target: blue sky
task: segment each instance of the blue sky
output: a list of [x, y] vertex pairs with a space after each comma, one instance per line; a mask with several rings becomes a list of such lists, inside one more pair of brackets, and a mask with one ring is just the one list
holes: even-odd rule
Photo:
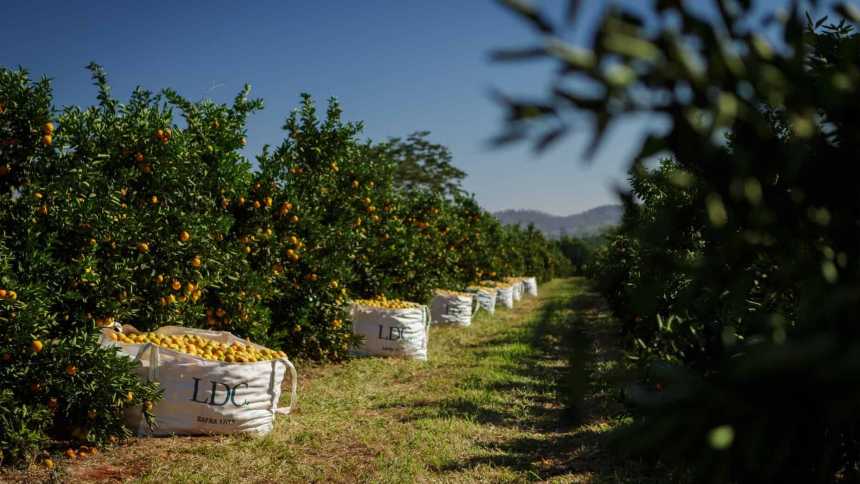
[[[431, 140], [451, 147], [456, 165], [468, 173], [465, 185], [486, 209], [531, 208], [564, 215], [614, 201], [613, 184], [623, 182], [625, 161], [635, 149], [643, 130], [652, 127], [648, 119], [621, 127], [612, 134], [592, 164], [583, 163], [580, 152], [584, 139], [572, 136], [538, 158], [526, 145], [491, 149], [486, 141], [501, 130], [503, 111], [488, 94], [493, 87], [512, 94], [542, 94], [550, 79], [551, 65], [544, 63], [508, 64], [490, 63], [488, 53], [495, 48], [527, 45], [536, 38], [528, 27], [491, 0], [468, 0], [258, 1], [114, 2], [102, 1], [76, 2], [43, 0], [39, 2], [5, 2], [0, 20], [0, 66], [27, 68], [33, 75], [53, 77], [57, 105], [89, 105], [95, 101], [95, 90], [84, 66], [92, 60], [106, 67], [115, 96], [124, 100], [136, 85], [153, 90], [171, 87], [190, 99], [210, 98], [228, 103], [246, 82], [252, 85], [254, 96], [263, 98], [267, 107], [250, 119], [247, 154], [251, 158], [265, 143], [276, 144], [283, 138], [280, 128], [287, 113], [296, 106], [301, 92], [309, 92], [321, 103], [333, 95], [341, 102], [347, 119], [365, 121], [365, 137], [377, 140], [421, 130], [432, 131]], [[586, 23], [608, 2], [586, 2]], [[764, 0], [763, 7], [786, 3], [781, 0]]]

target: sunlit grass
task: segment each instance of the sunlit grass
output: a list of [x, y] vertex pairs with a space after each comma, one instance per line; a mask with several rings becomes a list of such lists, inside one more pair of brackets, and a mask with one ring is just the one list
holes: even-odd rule
[[[279, 417], [272, 435], [261, 438], [236, 437], [139, 439], [90, 461], [65, 467], [59, 475], [69, 481], [118, 477], [146, 483], [186, 482], [517, 482], [537, 480], [556, 482], [635, 482], [636, 468], [610, 457], [602, 447], [605, 434], [617, 424], [618, 404], [608, 395], [606, 378], [617, 366], [605, 337], [612, 334], [605, 315], [589, 306], [588, 317], [570, 301], [587, 296], [583, 280], [566, 279], [544, 285], [540, 298], [526, 298], [512, 310], [498, 310], [494, 318], [482, 313], [470, 328], [432, 327], [429, 362], [370, 358], [353, 360], [342, 364], [300, 368], [300, 402], [292, 417]], [[568, 397], [566, 383], [580, 360], [588, 373], [601, 379], [589, 382], [589, 395], [578, 407], [580, 414], [573, 416], [564, 403]], [[576, 325], [589, 341], [572, 341], [569, 332]], [[571, 354], [590, 345], [589, 356]]]

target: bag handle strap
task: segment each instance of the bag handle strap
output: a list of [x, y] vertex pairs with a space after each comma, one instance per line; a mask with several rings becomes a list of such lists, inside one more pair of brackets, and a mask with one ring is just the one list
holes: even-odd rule
[[278, 402], [274, 400], [273, 405], [275, 413], [285, 415], [289, 415], [294, 407], [294, 406], [297, 401], [297, 373], [295, 367], [288, 359], [284, 358], [284, 359], [273, 360], [272, 383], [272, 393], [274, 396], [275, 365], [279, 362], [285, 365], [289, 369], [291, 376], [291, 390], [289, 404], [287, 407], [277, 407]]
[[159, 381], [159, 374], [158, 369], [160, 365], [160, 356], [158, 346], [150, 342], [148, 342], [139, 349], [134, 359], [135, 362], [141, 362], [144, 354], [149, 350], [149, 357], [148, 380], [151, 382], [155, 382]]
[[423, 343], [425, 353], [427, 350], [429, 338], [429, 331], [431, 323], [431, 313], [429, 308], [427, 305], [423, 305], [422, 308], [424, 323], [424, 327], [425, 335]]

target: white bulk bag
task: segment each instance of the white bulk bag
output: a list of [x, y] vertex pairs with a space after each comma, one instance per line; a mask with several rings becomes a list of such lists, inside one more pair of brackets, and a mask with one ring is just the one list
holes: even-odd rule
[[478, 307], [475, 303], [475, 296], [450, 293], [436, 293], [431, 301], [430, 309], [431, 319], [431, 323], [443, 323], [452, 324], [460, 326], [470, 326], [472, 318]]
[[522, 299], [523, 291], [523, 286], [522, 282], [518, 281], [516, 282], [512, 282], [512, 296], [514, 301], [519, 301]]
[[389, 309], [353, 304], [350, 309], [350, 318], [352, 322], [352, 333], [360, 336], [364, 339], [353, 352], [361, 356], [393, 356], [423, 360], [427, 360], [427, 347], [429, 335], [429, 312], [426, 306], [401, 309]]
[[505, 287], [497, 287], [497, 303], [509, 309], [513, 308], [514, 304], [514, 286], [509, 286]]
[[496, 288], [478, 287], [479, 288], [472, 287], [467, 290], [474, 292], [479, 307], [485, 310], [491, 315], [495, 313], [496, 297]]
[[[272, 429], [276, 413], [288, 414], [296, 400], [297, 376], [295, 368], [287, 358], [247, 363], [230, 363], [209, 360], [149, 343], [139, 344], [124, 344], [108, 337], [109, 329], [105, 329], [101, 341], [103, 346], [115, 346], [123, 354], [141, 363], [137, 371], [140, 377], [157, 382], [164, 391], [163, 399], [155, 403], [152, 410], [157, 428], [149, 429], [138, 406], [126, 412], [126, 424], [139, 435], [200, 435], [246, 433], [260, 435], [269, 433]], [[162, 334], [173, 335], [191, 334], [228, 344], [237, 342], [263, 348], [226, 332], [201, 330], [174, 326], [166, 326], [155, 331]], [[282, 381], [288, 368], [291, 374], [290, 407], [278, 408]]]
[[525, 288], [526, 293], [531, 296], [538, 296], [538, 286], [537, 281], [535, 277], [526, 277], [523, 281]]

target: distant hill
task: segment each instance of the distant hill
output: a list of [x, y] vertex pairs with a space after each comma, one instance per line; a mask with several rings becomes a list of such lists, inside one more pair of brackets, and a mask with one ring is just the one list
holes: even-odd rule
[[493, 213], [502, 223], [512, 225], [520, 224], [524, 227], [531, 223], [546, 235], [552, 238], [557, 238], [562, 234], [577, 236], [592, 234], [600, 230], [620, 223], [623, 210], [621, 205], [602, 205], [580, 213], [566, 216], [558, 216], [535, 210], [507, 210]]

